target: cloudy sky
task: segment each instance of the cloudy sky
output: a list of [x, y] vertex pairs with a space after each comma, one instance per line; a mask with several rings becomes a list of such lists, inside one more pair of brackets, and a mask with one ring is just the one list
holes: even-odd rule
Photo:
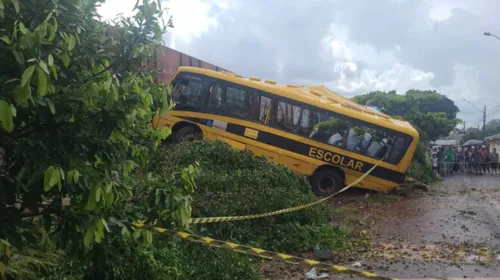
[[[467, 99], [480, 109], [487, 105], [487, 119], [500, 118], [500, 40], [482, 35], [486, 30], [500, 36], [500, 1], [494, 0], [263, 0], [166, 0], [163, 5], [168, 7], [175, 26], [165, 37], [166, 45], [186, 53], [243, 75], [274, 79], [285, 83], [308, 84], [321, 84], [348, 97], [376, 90], [396, 90], [402, 93], [409, 89], [434, 89], [452, 99], [460, 109], [459, 117], [465, 120], [470, 127], [481, 124], [481, 113], [462, 99]], [[118, 13], [129, 14], [136, 0], [108, 0], [100, 11], [107, 19]]]

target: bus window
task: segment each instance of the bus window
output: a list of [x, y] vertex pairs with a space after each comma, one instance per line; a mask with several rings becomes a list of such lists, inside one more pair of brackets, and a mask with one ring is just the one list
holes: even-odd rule
[[222, 108], [223, 104], [223, 93], [224, 89], [222, 88], [220, 84], [215, 84], [210, 87], [209, 105], [209, 106], [217, 108]]
[[269, 123], [271, 112], [271, 99], [265, 96], [260, 95], [260, 107], [258, 121], [259, 122], [266, 124]]
[[397, 164], [401, 159], [404, 155], [406, 151], [406, 149], [409, 145], [410, 139], [407, 138], [409, 137], [397, 137], [397, 140], [395, 141], [391, 151], [387, 160], [389, 162], [395, 164]]
[[344, 146], [344, 138], [346, 137], [346, 133], [349, 127], [349, 123], [343, 120], [337, 118], [326, 113], [316, 113], [317, 122], [314, 126], [314, 130], [312, 132], [308, 137], [336, 146]]
[[283, 130], [296, 134], [303, 136], [308, 137], [313, 130], [312, 124], [309, 117], [310, 113], [310, 109], [304, 109], [299, 106], [290, 104], [282, 101], [278, 101], [277, 108], [275, 126], [276, 126]]
[[251, 112], [251, 99], [252, 95], [251, 93], [251, 89], [238, 87], [231, 84], [219, 81], [211, 85], [209, 98], [208, 107], [213, 110], [215, 109], [216, 113], [229, 116], [234, 116], [243, 119], [249, 119]]
[[380, 159], [385, 156], [388, 151], [390, 150], [392, 143], [394, 137], [387, 135], [387, 133], [383, 132], [361, 125], [356, 125], [350, 127], [346, 143], [346, 148], [352, 151], [367, 155], [374, 158]]
[[202, 99], [203, 87], [202, 81], [194, 78], [180, 77], [174, 81], [174, 86], [172, 95], [176, 103], [176, 107], [181, 108], [188, 108], [199, 107], [201, 99]]

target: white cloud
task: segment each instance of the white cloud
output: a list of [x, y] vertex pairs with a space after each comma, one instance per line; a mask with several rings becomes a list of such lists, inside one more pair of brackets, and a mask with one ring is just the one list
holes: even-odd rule
[[115, 19], [118, 15], [122, 14], [126, 17], [129, 17], [133, 15], [133, 8], [137, 0], [105, 0], [107, 1], [98, 8], [98, 12], [103, 18], [103, 20], [111, 20]]
[[[187, 43], [189, 43], [195, 38], [204, 32], [206, 32], [211, 28], [217, 27], [217, 23], [216, 16], [213, 15], [209, 16], [211, 5], [208, 4], [201, 0], [168, 0], [164, 2], [169, 11], [169, 14], [172, 15], [174, 23], [174, 28], [171, 30], [172, 36], [176, 40], [182, 40]], [[222, 9], [227, 9], [229, 4], [225, 1], [217, 1], [216, 6]]]

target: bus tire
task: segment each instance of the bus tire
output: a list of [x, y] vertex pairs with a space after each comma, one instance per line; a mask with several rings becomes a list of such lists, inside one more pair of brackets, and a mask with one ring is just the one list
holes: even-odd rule
[[323, 168], [316, 171], [312, 177], [311, 180], [312, 191], [315, 195], [323, 197], [330, 195], [339, 191], [344, 187], [345, 183], [344, 178], [340, 172], [334, 169], [330, 168]]
[[180, 128], [176, 133], [175, 131], [174, 138], [175, 142], [178, 143], [184, 141], [192, 141], [198, 139], [201, 134], [201, 132], [199, 128], [194, 126], [187, 126]]

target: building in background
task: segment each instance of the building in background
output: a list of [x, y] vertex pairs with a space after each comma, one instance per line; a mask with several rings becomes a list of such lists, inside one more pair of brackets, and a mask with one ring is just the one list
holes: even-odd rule
[[500, 134], [496, 134], [485, 138], [485, 141], [486, 143], [489, 147], [489, 151], [492, 152], [494, 147], [495, 149], [496, 147], [497, 151], [500, 151]]
[[217, 71], [228, 71], [225, 69], [220, 67], [199, 59], [188, 55], [170, 48], [163, 46], [158, 49], [156, 56], [156, 66], [160, 71], [157, 78], [159, 82], [170, 82], [173, 76], [177, 70], [180, 66], [190, 66], [214, 70]]

